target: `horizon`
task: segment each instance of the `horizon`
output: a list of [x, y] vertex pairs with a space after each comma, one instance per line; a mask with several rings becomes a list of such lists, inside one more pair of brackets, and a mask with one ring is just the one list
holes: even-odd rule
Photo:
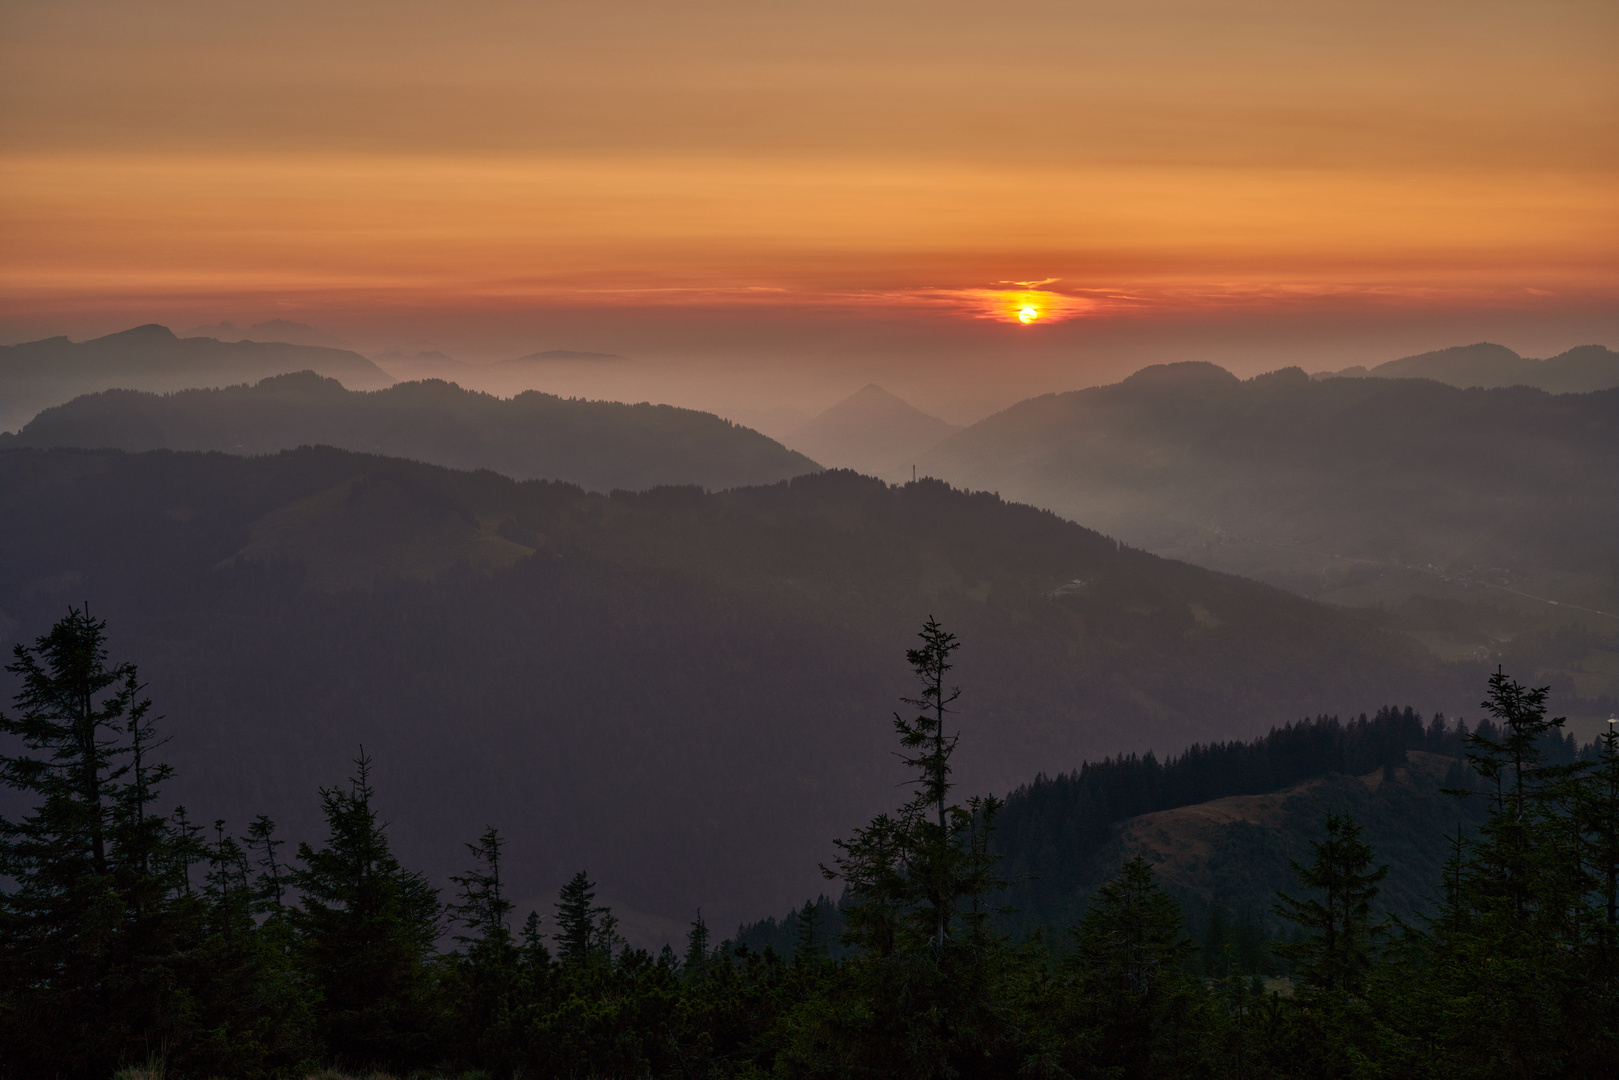
[[545, 8], [493, 2], [471, 17], [430, 4], [286, 5], [207, 18], [184, 0], [145, 5], [62, 4], [10, 10], [4, 44], [0, 223], [13, 240], [0, 259], [0, 340], [94, 336], [153, 320], [174, 327], [287, 319], [320, 327], [365, 352], [435, 350], [476, 362], [552, 349], [623, 354], [663, 374], [642, 381], [669, 400], [678, 383], [725, 408], [775, 409], [875, 380], [949, 420], [1040, 393], [1111, 381], [1150, 363], [1208, 359], [1243, 377], [1289, 365], [1336, 370], [1483, 340], [1544, 357], [1583, 343], [1619, 344], [1619, 141], [1605, 56], [1619, 19], [1602, 4], [1371, 6], [1032, 5], [1004, 14], [966, 5], [836, 5], [780, 11], [714, 2], [675, 15], [646, 2]]
[[[910, 393], [861, 376], [858, 369], [825, 373], [807, 394], [782, 397], [779, 384], [760, 395], [757, 382], [736, 394], [737, 370], [725, 370], [711, 382], [714, 368], [675, 362], [648, 363], [637, 357], [558, 349], [472, 360], [455, 357], [419, 358], [411, 347], [369, 351], [325, 333], [323, 328], [279, 318], [266, 321], [286, 323], [296, 344], [316, 344], [358, 353], [399, 383], [435, 377], [467, 389], [507, 399], [532, 389], [566, 398], [663, 404], [712, 413], [757, 429], [778, 440], [873, 386], [919, 408]], [[1236, 364], [1227, 359], [1167, 357], [1092, 372], [1092, 382], [1076, 372], [1064, 384], [1032, 389], [1026, 395], [1002, 394], [988, 405], [982, 395], [970, 402], [932, 396], [921, 386], [922, 412], [965, 428], [1033, 398], [1115, 384], [1152, 366], [1207, 362], [1244, 380], [1294, 367], [1312, 376], [1353, 368], [1351, 364], [1317, 369], [1297, 360], [1275, 364]], [[0, 346], [25, 345], [64, 337], [77, 344], [156, 326], [180, 339], [207, 338], [228, 325], [232, 331], [223, 341], [282, 342], [277, 337], [247, 337], [250, 327], [227, 319], [215, 324], [176, 329], [156, 321], [92, 336], [52, 335], [0, 342]], [[1383, 364], [1483, 346], [1501, 346], [1500, 342], [1478, 341], [1448, 345], [1414, 354], [1378, 358], [1361, 365], [1369, 370]], [[1547, 360], [1577, 348], [1607, 347], [1599, 342], [1583, 342], [1539, 356], [1512, 349], [1525, 360]], [[551, 361], [538, 371], [510, 367], [513, 362], [541, 358]], [[919, 387], [902, 377], [898, 384], [914, 391]], [[407, 366], [389, 370], [394, 361], [404, 361]]]

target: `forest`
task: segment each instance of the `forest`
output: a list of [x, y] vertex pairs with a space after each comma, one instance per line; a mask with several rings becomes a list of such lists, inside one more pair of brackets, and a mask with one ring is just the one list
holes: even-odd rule
[[[958, 795], [954, 634], [930, 617], [905, 655], [913, 679], [889, 725], [910, 795], [841, 838], [822, 874], [838, 895], [836, 939], [812, 901], [798, 914], [789, 951], [716, 938], [697, 911], [682, 951], [629, 948], [582, 868], [546, 910], [517, 910], [506, 886], [512, 868], [498, 823], [464, 839], [461, 866], [444, 891], [399, 859], [378, 804], [373, 759], [359, 747], [346, 781], [318, 791], [324, 834], [292, 841], [266, 815], [235, 823], [166, 803], [169, 738], [134, 662], [114, 662], [107, 623], [78, 607], [12, 655], [19, 691], [0, 723], [7, 740], [0, 776], [27, 804], [0, 824], [0, 1069], [6, 1077], [299, 1077], [323, 1069], [420, 1075], [600, 1077], [1061, 1077], [1598, 1076], [1619, 1068], [1619, 733], [1573, 754], [1545, 692], [1495, 672], [1472, 731], [1398, 709], [1348, 723], [1308, 720], [1251, 743], [1197, 747], [1171, 760], [1117, 758], [1029, 785], [1009, 798]], [[1254, 792], [1324, 769], [1394, 769], [1414, 753], [1454, 754], [1452, 797], [1478, 804], [1476, 829], [1458, 832], [1421, 914], [1388, 914], [1377, 903], [1388, 869], [1354, 817], [1328, 812], [1273, 913], [1287, 931], [1261, 949], [1277, 978], [1200, 951], [1150, 861], [1140, 855], [1112, 864], [1068, 925], [1020, 933], [1007, 901], [1022, 871], [1007, 854], [1041, 824], [1097, 821], [1224, 792]]]

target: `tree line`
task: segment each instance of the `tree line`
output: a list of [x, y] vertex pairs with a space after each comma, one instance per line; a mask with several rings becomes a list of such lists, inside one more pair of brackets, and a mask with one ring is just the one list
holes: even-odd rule
[[[1162, 761], [1151, 751], [1086, 762], [1070, 773], [1038, 777], [1008, 794], [996, 833], [996, 850], [1005, 855], [1014, 885], [1010, 893], [1026, 924], [1052, 925], [1070, 917], [1097, 882], [1097, 861], [1108, 857], [1117, 824], [1138, 816], [1230, 797], [1278, 792], [1308, 780], [1332, 775], [1363, 776], [1382, 770], [1387, 777], [1406, 764], [1410, 750], [1454, 758], [1442, 786], [1458, 790], [1478, 783], [1462, 758], [1474, 733], [1465, 722], [1436, 713], [1425, 719], [1411, 708], [1386, 708], [1346, 720], [1326, 715], [1283, 725], [1256, 740], [1196, 744]], [[1573, 736], [1554, 729], [1541, 735], [1537, 748], [1547, 762], [1568, 763], [1580, 756]], [[1482, 816], [1482, 808], [1462, 802], [1452, 812], [1470, 833]], [[1500, 727], [1487, 717], [1476, 724], [1476, 735], [1489, 741], [1500, 737]], [[1203, 921], [1221, 916], [1209, 911]]]
[[682, 953], [630, 948], [583, 871], [563, 887], [552, 910], [518, 919], [504, 885], [503, 837], [492, 827], [471, 841], [447, 896], [393, 855], [363, 751], [347, 783], [319, 792], [327, 836], [292, 850], [265, 816], [238, 832], [161, 806], [163, 739], [134, 665], [109, 662], [105, 624], [78, 608], [14, 657], [21, 688], [0, 729], [12, 739], [0, 775], [30, 805], [0, 827], [0, 1077], [106, 1076], [136, 1067], [174, 1077], [306, 1075], [315, 1069], [572, 1077], [1233, 1077], [1605, 1075], [1619, 1066], [1619, 961], [1615, 893], [1619, 862], [1619, 737], [1611, 732], [1581, 761], [1546, 754], [1564, 721], [1546, 716], [1546, 692], [1495, 674], [1484, 707], [1492, 718], [1458, 743], [1473, 780], [1458, 793], [1487, 802], [1477, 836], [1457, 835], [1428, 919], [1381, 919], [1374, 904], [1384, 875], [1355, 820], [1332, 814], [1275, 913], [1297, 931], [1273, 949], [1286, 981], [1204, 971], [1178, 906], [1139, 856], [1114, 870], [1065, 934], [1014, 938], [1003, 929], [1008, 877], [994, 840], [1005, 806], [993, 796], [958, 799], [952, 782], [955, 637], [930, 618], [907, 658], [919, 684], [892, 726], [913, 781], [910, 798], [843, 839], [824, 873], [843, 890], [835, 958], [814, 902], [799, 912], [791, 957], [713, 938], [699, 913]]

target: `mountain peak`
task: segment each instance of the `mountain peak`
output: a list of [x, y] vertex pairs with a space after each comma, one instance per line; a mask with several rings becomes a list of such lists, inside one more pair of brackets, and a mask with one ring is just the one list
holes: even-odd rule
[[795, 432], [788, 441], [790, 446], [828, 467], [846, 467], [877, 475], [896, 469], [957, 431], [957, 427], [924, 412], [874, 382], [827, 409]]
[[1140, 370], [1122, 380], [1121, 385], [1165, 387], [1204, 388], [1237, 385], [1242, 381], [1224, 368], [1207, 361], [1184, 361], [1172, 363], [1151, 365]]
[[1610, 361], [1619, 357], [1619, 353], [1599, 344], [1588, 344], [1573, 347], [1548, 359], [1545, 363], [1580, 361]]
[[153, 323], [142, 325], [123, 331], [92, 339], [96, 343], [121, 344], [165, 344], [175, 342], [179, 340], [169, 328], [160, 324]]
[[1405, 357], [1379, 365], [1372, 370], [1380, 370], [1399, 365], [1453, 361], [1517, 361], [1522, 359], [1521, 355], [1506, 346], [1487, 342], [1479, 342], [1468, 345], [1454, 346]]

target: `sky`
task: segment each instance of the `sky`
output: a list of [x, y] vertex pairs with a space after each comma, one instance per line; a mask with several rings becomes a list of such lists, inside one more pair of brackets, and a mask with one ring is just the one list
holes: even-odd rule
[[559, 347], [630, 355], [611, 393], [731, 409], [812, 412], [874, 380], [959, 423], [1031, 394], [1110, 381], [1148, 362], [1210, 358], [1245, 376], [1293, 363], [1324, 370], [1488, 339], [1540, 357], [1586, 342], [1619, 343], [1619, 6], [1605, 2], [1164, 2], [553, 2], [6, 0], [0, 25], [0, 341], [91, 336], [154, 320], [175, 327], [286, 318], [319, 326], [365, 350], [435, 348], [475, 363]]

